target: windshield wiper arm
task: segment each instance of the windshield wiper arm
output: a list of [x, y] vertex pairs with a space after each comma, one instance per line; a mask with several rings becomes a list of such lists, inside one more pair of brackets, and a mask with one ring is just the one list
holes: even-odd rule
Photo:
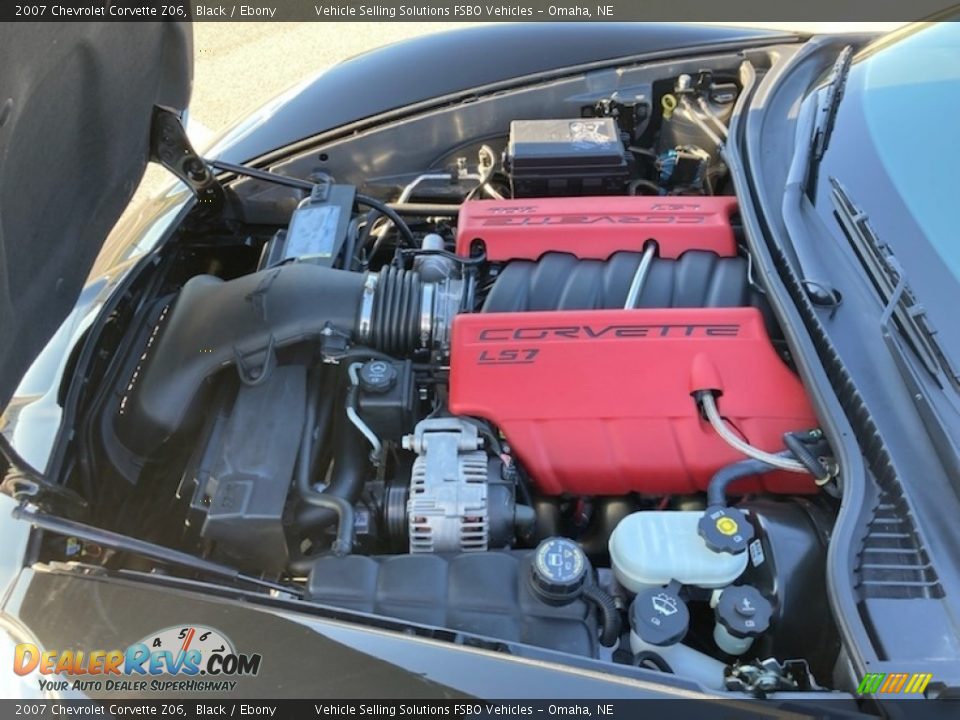
[[853, 47], [848, 45], [837, 56], [825, 85], [817, 95], [817, 110], [811, 135], [807, 172], [807, 183], [808, 195], [816, 185], [817, 169], [828, 147], [835, 122], [837, 111], [844, 92], [853, 54]]
[[831, 197], [836, 215], [885, 307], [880, 325], [887, 330], [894, 322], [926, 370], [942, 389], [945, 385], [944, 379], [956, 387], [960, 384], [960, 380], [938, 340], [926, 312], [909, 285], [904, 269], [888, 245], [880, 241], [870, 224], [867, 214], [855, 204], [842, 184], [835, 177], [830, 177]]

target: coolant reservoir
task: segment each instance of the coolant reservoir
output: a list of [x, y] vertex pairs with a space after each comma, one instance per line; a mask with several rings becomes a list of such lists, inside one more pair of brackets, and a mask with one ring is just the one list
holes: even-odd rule
[[618, 581], [628, 590], [639, 593], [649, 588], [663, 586], [675, 580], [682, 584], [707, 588], [726, 587], [739, 577], [747, 567], [748, 552], [732, 554], [710, 550], [698, 533], [697, 525], [703, 513], [699, 511], [643, 511], [630, 514], [617, 525], [609, 540], [611, 564]]

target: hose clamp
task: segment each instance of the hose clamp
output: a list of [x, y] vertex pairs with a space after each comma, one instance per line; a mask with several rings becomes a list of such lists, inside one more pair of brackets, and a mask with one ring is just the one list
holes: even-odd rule
[[436, 283], [428, 282], [422, 284], [421, 289], [420, 316], [420, 347], [429, 347], [433, 328], [433, 319], [435, 315], [435, 308], [437, 289]]
[[357, 327], [357, 332], [360, 342], [364, 344], [369, 344], [372, 333], [372, 319], [375, 295], [379, 279], [379, 275], [374, 273], [367, 273], [364, 282], [362, 293], [361, 303]]

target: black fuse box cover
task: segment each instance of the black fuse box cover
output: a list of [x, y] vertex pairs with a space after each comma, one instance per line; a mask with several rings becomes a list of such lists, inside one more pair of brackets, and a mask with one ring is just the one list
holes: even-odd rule
[[594, 608], [581, 598], [562, 606], [548, 604], [537, 598], [530, 581], [533, 551], [504, 550], [450, 555], [421, 554], [371, 557], [367, 556], [325, 557], [318, 559], [310, 572], [306, 598], [315, 602], [506, 641], [523, 643], [587, 657], [596, 657], [598, 650], [598, 628]]
[[550, 197], [555, 196], [624, 194], [629, 173], [627, 153], [613, 117], [545, 120], [517, 120], [511, 122], [507, 154], [507, 164], [514, 197]]

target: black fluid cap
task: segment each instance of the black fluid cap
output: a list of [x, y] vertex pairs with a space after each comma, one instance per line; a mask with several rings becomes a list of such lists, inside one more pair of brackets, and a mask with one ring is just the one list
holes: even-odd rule
[[668, 646], [680, 642], [688, 631], [690, 619], [689, 610], [684, 602], [672, 588], [654, 588], [638, 594], [630, 608], [630, 621], [632, 630], [646, 643], [657, 646]]
[[362, 390], [369, 393], [380, 394], [387, 392], [395, 386], [398, 376], [398, 372], [392, 363], [381, 360], [372, 360], [363, 364], [358, 373], [359, 384]]
[[555, 605], [562, 605], [573, 601], [579, 596], [586, 580], [589, 566], [586, 556], [578, 544], [569, 539], [561, 537], [551, 537], [542, 541], [535, 550], [531, 567], [531, 583], [536, 595], [546, 602]]
[[756, 637], [765, 632], [769, 627], [773, 609], [772, 605], [754, 586], [729, 586], [722, 591], [715, 610], [717, 621], [724, 626], [731, 635], [738, 638]]
[[744, 552], [754, 535], [753, 527], [742, 512], [735, 508], [716, 505], [706, 509], [698, 524], [698, 533], [705, 542], [708, 548], [718, 553], [723, 552], [734, 555]]

